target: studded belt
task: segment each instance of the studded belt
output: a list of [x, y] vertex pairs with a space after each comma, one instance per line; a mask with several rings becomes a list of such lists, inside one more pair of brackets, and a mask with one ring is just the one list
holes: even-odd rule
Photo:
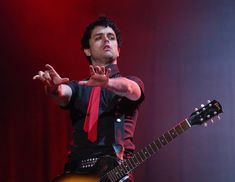
[[94, 166], [98, 160], [100, 158], [87, 158], [89, 159], [84, 159], [80, 161], [80, 165], [79, 166], [81, 169], [90, 168]]

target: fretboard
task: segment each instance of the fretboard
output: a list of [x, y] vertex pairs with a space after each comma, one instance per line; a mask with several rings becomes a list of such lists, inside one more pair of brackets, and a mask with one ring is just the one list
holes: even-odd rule
[[185, 120], [181, 122], [177, 125], [163, 134], [163, 135], [159, 137], [151, 143], [146, 146], [146, 147], [134, 154], [134, 156], [126, 160], [125, 160], [119, 165], [113, 169], [108, 172], [107, 175], [111, 182], [115, 182], [119, 180], [123, 177], [141, 164], [143, 163], [158, 151], [164, 146], [171, 142], [171, 141], [184, 132], [191, 127], [191, 126], [186, 118]]

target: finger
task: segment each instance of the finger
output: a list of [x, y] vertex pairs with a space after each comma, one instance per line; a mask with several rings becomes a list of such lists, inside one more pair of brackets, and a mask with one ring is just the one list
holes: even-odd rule
[[95, 75], [95, 71], [93, 66], [91, 64], [90, 66], [90, 73], [91, 77], [93, 75]]
[[52, 85], [50, 81], [46, 80], [43, 82], [43, 83], [49, 87], [53, 86]]
[[111, 69], [109, 67], [106, 71], [105, 75], [109, 78], [109, 77], [111, 73]]
[[44, 72], [42, 71], [38, 71], [38, 75], [41, 77], [43, 77]]
[[99, 74], [102, 74], [101, 68], [99, 66], [95, 66], [95, 72]]
[[46, 94], [49, 94], [49, 89], [47, 85], [44, 85], [44, 89]]
[[45, 66], [47, 69], [55, 71], [55, 70], [51, 65], [47, 64]]
[[45, 66], [49, 71], [50, 74], [52, 74], [52, 76], [57, 75], [58, 76], [59, 75], [51, 65], [47, 64]]
[[35, 75], [34, 77], [33, 75], [33, 80], [39, 79], [39, 75]]
[[88, 81], [79, 81], [78, 84], [81, 85], [87, 85]]
[[69, 78], [62, 78], [61, 81], [61, 83], [68, 83], [69, 82]]
[[101, 70], [102, 74], [105, 74], [106, 71], [104, 66], [101, 66]]
[[38, 72], [39, 78], [41, 81], [45, 81], [44, 74], [44, 72], [42, 71], [40, 71]]
[[46, 70], [45, 72], [41, 71], [39, 71], [39, 80], [40, 80], [46, 85], [51, 86], [50, 80], [46, 77]]
[[45, 81], [45, 79], [38, 75], [35, 75], [33, 78], [33, 80], [36, 80], [37, 79], [43, 82]]
[[44, 78], [38, 75], [35, 75], [33, 78], [33, 80], [36, 80], [37, 79], [41, 81], [44, 85], [51, 86], [50, 82]]
[[50, 75], [49, 72], [50, 71], [45, 71], [43, 76], [46, 80], [51, 81], [52, 80]]

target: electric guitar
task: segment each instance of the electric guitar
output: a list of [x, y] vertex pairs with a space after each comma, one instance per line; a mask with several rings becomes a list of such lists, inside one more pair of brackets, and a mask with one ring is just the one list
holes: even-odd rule
[[201, 105], [201, 109], [196, 109], [189, 117], [182, 121], [149, 144], [141, 150], [135, 153], [133, 157], [127, 159], [120, 162], [115, 158], [110, 156], [106, 156], [102, 157], [96, 162], [95, 167], [98, 172], [94, 175], [82, 175], [71, 173], [67, 173], [57, 177], [52, 182], [122, 182], [128, 178], [128, 174], [141, 164], [145, 162], [149, 158], [160, 150], [164, 146], [171, 142], [175, 138], [183, 133], [194, 125], [208, 124], [207, 123], [208, 120], [212, 120], [213, 117], [218, 115], [223, 112], [222, 107], [218, 101], [214, 100], [212, 102], [208, 101], [208, 105]]

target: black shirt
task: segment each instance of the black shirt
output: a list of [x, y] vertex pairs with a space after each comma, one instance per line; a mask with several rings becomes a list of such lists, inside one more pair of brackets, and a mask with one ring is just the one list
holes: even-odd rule
[[[133, 143], [133, 138], [138, 115], [138, 107], [140, 103], [144, 100], [144, 93], [143, 95], [144, 87], [143, 82], [139, 78], [132, 76], [125, 77], [134, 81], [140, 86], [141, 90], [141, 97], [136, 101], [132, 101], [124, 97], [116, 95], [116, 94], [106, 89], [101, 89], [99, 109], [98, 128], [98, 134], [97, 141], [93, 143], [88, 140], [86, 131], [84, 133], [83, 127], [86, 115], [89, 99], [90, 94], [92, 87], [85, 86], [79, 85], [77, 81], [72, 81], [68, 83], [72, 90], [72, 96], [70, 102], [66, 108], [70, 109], [70, 114], [74, 131], [73, 136], [73, 144], [71, 147], [71, 158], [76, 158], [80, 155], [89, 155], [100, 150], [103, 151], [107, 150], [108, 151], [113, 148], [113, 145], [118, 145], [124, 147], [125, 151], [134, 151], [135, 147]], [[121, 75], [116, 64], [113, 64], [108, 66], [111, 70], [110, 78], [114, 78], [121, 77]]]

